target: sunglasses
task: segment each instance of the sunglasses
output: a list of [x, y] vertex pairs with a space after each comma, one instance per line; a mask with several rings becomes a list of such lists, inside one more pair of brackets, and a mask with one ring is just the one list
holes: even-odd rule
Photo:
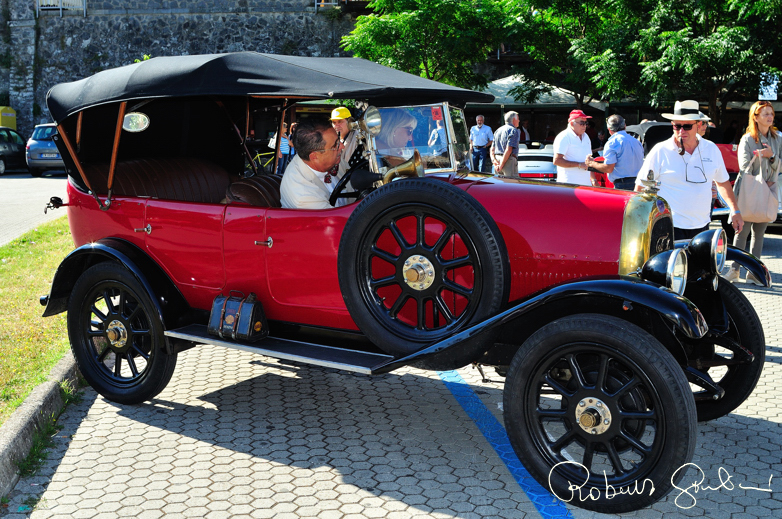
[[682, 130], [689, 131], [693, 128], [693, 124], [674, 124], [672, 125], [675, 130]]
[[397, 131], [400, 129], [406, 131], [406, 132], [408, 136], [412, 136], [413, 132], [413, 129], [410, 127], [401, 127], [397, 129]]
[[585, 121], [580, 121], [576, 120], [575, 123], [581, 126], [586, 126], [587, 124], [587, 122]]
[[328, 148], [316, 150], [315, 151], [323, 153], [329, 151], [333, 152], [338, 150], [341, 144], [338, 136], [338, 138], [334, 146]]

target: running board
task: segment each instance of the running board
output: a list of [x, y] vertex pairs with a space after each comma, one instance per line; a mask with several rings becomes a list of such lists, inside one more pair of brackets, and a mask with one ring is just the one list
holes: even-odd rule
[[203, 325], [192, 324], [181, 328], [165, 331], [166, 336], [202, 344], [226, 347], [259, 354], [275, 358], [365, 374], [374, 374], [375, 369], [389, 363], [394, 357], [386, 355], [340, 348], [274, 337], [270, 336], [256, 342], [252, 342], [237, 340], [225, 340], [207, 333], [207, 327]]

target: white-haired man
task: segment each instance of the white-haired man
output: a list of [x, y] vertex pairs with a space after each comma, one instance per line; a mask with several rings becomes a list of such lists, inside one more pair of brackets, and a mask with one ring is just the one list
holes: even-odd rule
[[519, 114], [514, 111], [510, 111], [505, 114], [505, 120], [506, 124], [502, 126], [495, 132], [491, 150], [491, 159], [495, 169], [496, 174], [507, 177], [518, 177], [517, 159], [520, 136], [519, 125]]
[[643, 163], [643, 148], [639, 141], [627, 134], [625, 130], [626, 126], [624, 118], [617, 114], [612, 114], [606, 121], [610, 137], [605, 144], [603, 151], [604, 162], [594, 161], [591, 156], [586, 160], [587, 166], [599, 172], [607, 174], [616, 189], [633, 191], [637, 175]]
[[659, 195], [668, 202], [673, 215], [674, 227], [674, 239], [689, 239], [709, 228], [712, 196], [711, 187], [713, 181], [730, 208], [733, 228], [740, 233], [744, 223], [719, 149], [713, 142], [698, 137], [698, 126], [704, 117], [696, 100], [676, 101], [673, 113], [662, 113], [663, 118], [670, 119], [674, 130], [671, 138], [657, 144], [648, 154], [637, 176], [635, 191], [643, 191], [644, 187], [642, 181], [651, 177], [660, 184]]

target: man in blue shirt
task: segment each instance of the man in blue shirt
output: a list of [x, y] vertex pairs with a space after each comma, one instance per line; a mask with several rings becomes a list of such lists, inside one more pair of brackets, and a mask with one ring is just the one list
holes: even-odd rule
[[587, 165], [597, 171], [608, 174], [609, 180], [613, 183], [615, 188], [632, 191], [635, 189], [635, 183], [637, 175], [642, 166], [644, 158], [643, 153], [643, 148], [639, 141], [627, 134], [625, 130], [625, 120], [621, 115], [613, 114], [606, 121], [610, 136], [603, 149], [604, 162], [600, 163], [591, 159], [587, 160]]
[[476, 118], [476, 125], [470, 129], [470, 147], [472, 154], [473, 162], [473, 166], [477, 171], [484, 172], [490, 172], [491, 168], [490, 162], [488, 159], [489, 150], [493, 141], [493, 134], [492, 129], [484, 124], [484, 116], [479, 114]]

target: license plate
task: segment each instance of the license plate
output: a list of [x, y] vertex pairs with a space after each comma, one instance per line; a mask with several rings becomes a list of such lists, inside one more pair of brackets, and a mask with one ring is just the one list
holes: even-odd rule
[[42, 153], [40, 156], [43, 158], [59, 158], [59, 154], [55, 153]]

